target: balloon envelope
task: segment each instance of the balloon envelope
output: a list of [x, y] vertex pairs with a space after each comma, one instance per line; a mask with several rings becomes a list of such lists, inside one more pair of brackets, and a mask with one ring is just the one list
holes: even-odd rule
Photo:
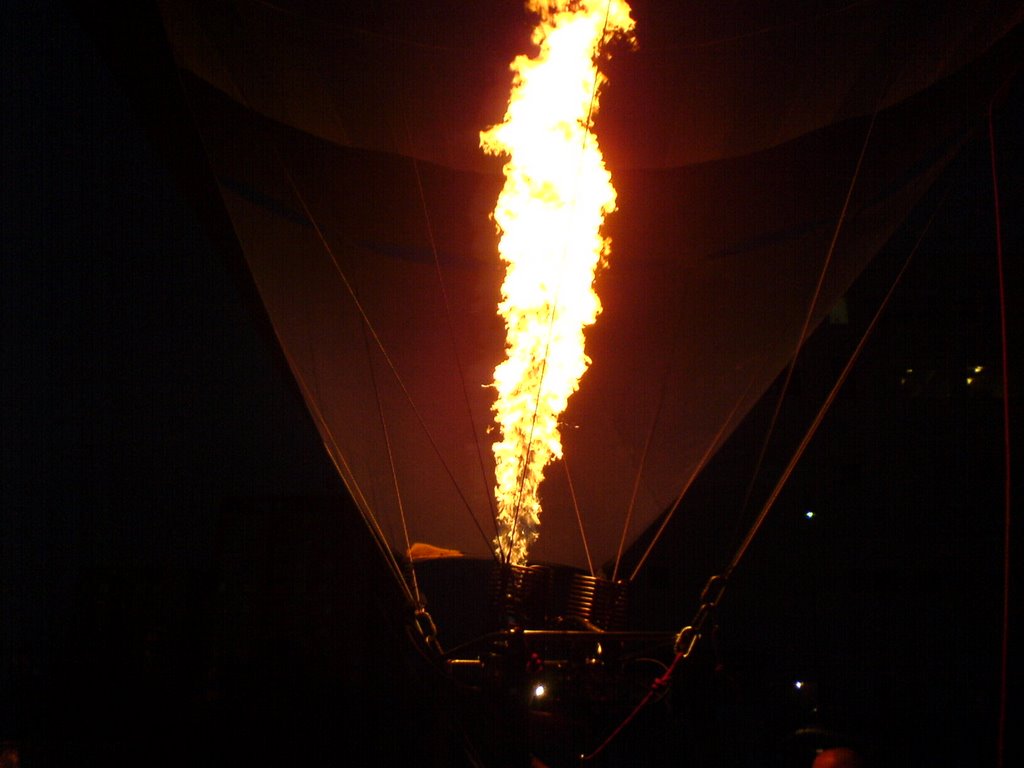
[[[584, 568], [606, 566], [671, 507], [707, 452], [726, 438], [793, 356], [803, 329], [821, 321], [959, 150], [1010, 63], [1023, 11], [1020, 3], [885, 3], [879, 2], [671, 3], [635, 1], [638, 49], [612, 48], [596, 128], [618, 191], [618, 210], [607, 222], [613, 253], [594, 285], [605, 309], [586, 337], [591, 366], [563, 416], [564, 463], [552, 465], [541, 491], [544, 512], [532, 559]], [[326, 447], [360, 509], [396, 553], [417, 542], [475, 557], [490, 557], [493, 537], [492, 371], [503, 356], [504, 330], [495, 311], [503, 272], [490, 213], [502, 183], [501, 161], [479, 151], [479, 131], [502, 119], [511, 79], [508, 62], [528, 49], [532, 19], [517, 2], [365, 4], [167, 1], [160, 8], [189, 104], [234, 230], [273, 326]]]

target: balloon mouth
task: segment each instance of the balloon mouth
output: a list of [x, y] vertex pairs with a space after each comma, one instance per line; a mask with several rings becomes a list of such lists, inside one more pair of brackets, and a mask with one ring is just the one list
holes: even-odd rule
[[497, 564], [492, 572], [491, 587], [491, 604], [496, 616], [499, 629], [612, 631], [625, 629], [628, 615], [628, 582], [603, 579], [563, 566]]

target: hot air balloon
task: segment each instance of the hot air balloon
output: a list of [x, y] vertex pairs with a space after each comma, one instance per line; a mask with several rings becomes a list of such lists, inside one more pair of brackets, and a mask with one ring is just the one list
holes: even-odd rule
[[[182, 102], [205, 164], [190, 179], [213, 178], [210, 210], [221, 215], [219, 234], [239, 251], [320, 436], [407, 604], [410, 632], [447, 674], [490, 716], [507, 717], [510, 736], [485, 756], [496, 764], [520, 764], [529, 757], [557, 763], [591, 750], [643, 699], [632, 685], [690, 652], [705, 633], [708, 610], [676, 614], [679, 632], [630, 626], [628, 593], [699, 473], [771, 388], [960, 151], [1020, 61], [1022, 3], [861, 2], [729, 4], [634, 2], [635, 45], [609, 39], [595, 54], [607, 79], [593, 124], [618, 196], [603, 230], [612, 247], [593, 279], [601, 313], [585, 331], [588, 366], [558, 419], [562, 444], [539, 489], [544, 514], [526, 563], [511, 563], [496, 549], [494, 371], [506, 350], [506, 324], [497, 312], [504, 274], [493, 210], [504, 181], [501, 158], [480, 151], [480, 132], [503, 120], [516, 56], [535, 53], [534, 18], [517, 2], [334, 3], [164, 0], [155, 12], [164, 46], [149, 60]], [[159, 122], [173, 107], [135, 87], [165, 147], [182, 152], [181, 122]], [[557, 736], [538, 745], [539, 722], [554, 723], [557, 708], [543, 700], [546, 684], [563, 686], [562, 706], [605, 708], [550, 725]], [[114, 42], [126, 62], [137, 62], [151, 37]], [[717, 605], [727, 579], [711, 580], [693, 608]], [[601, 722], [579, 737], [582, 719]]]

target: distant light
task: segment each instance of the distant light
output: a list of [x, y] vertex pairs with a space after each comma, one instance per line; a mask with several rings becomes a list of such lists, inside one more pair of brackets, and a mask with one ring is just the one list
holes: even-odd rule
[[542, 698], [546, 692], [546, 687], [542, 684], [538, 684], [534, 690], [534, 694], [535, 698]]
[[794, 686], [798, 690], [803, 688], [804, 684], [803, 681], [795, 681]]
[[974, 367], [974, 370], [973, 368], [974, 373], [980, 373], [984, 370], [983, 366], [979, 365]]
[[973, 377], [967, 377], [966, 380], [967, 385], [971, 385], [973, 383], [974, 379]]
[[911, 374], [913, 373], [913, 369], [911, 368], [907, 368], [906, 371], [907, 374]]
[[807, 519], [813, 519], [815, 515], [815, 513], [811, 510], [806, 510], [804, 514]]

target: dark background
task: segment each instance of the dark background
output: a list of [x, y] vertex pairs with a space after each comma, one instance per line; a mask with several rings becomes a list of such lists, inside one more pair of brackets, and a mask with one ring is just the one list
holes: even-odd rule
[[[245, 276], [210, 240], [80, 21], [61, 5], [37, 2], [8, 10], [0, 51], [3, 57], [2, 466], [0, 741], [26, 765], [293, 764], [456, 763], [461, 741], [434, 682], [406, 643], [397, 596], [323, 449]], [[992, 183], [986, 125], [846, 298], [845, 315], [819, 329], [800, 361], [754, 499], [764, 497], [933, 210], [940, 211], [860, 363], [738, 571], [721, 608], [719, 638], [677, 682], [668, 741], [697, 764], [779, 765], [804, 747], [797, 729], [814, 726], [855, 739], [878, 765], [994, 765], [998, 722], [1003, 564], [1002, 393]], [[742, 499], [775, 402], [769, 396], [713, 462], [639, 580], [636, 619], [651, 628], [677, 629], [691, 618], [703, 580], [724, 566], [751, 519]], [[1019, 75], [995, 113], [1011, 333], [1018, 327], [1024, 83]], [[1012, 728], [1020, 690], [1011, 686], [1008, 765], [1022, 750]], [[1010, 407], [1020, 412], [1012, 357]]]

